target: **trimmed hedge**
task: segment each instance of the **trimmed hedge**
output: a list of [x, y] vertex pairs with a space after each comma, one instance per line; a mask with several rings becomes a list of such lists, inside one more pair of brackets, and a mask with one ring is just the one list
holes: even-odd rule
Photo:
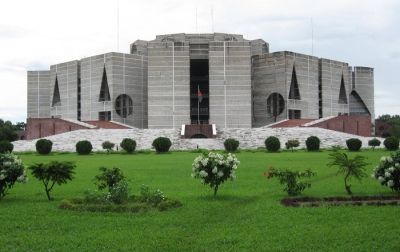
[[0, 153], [12, 152], [14, 147], [13, 144], [6, 140], [2, 140], [1, 142], [0, 140]]
[[228, 152], [233, 152], [237, 151], [237, 150], [239, 146], [239, 142], [238, 140], [231, 138], [229, 138], [225, 140], [224, 143], [225, 150]]
[[399, 139], [393, 136], [389, 137], [387, 137], [384, 141], [384, 146], [385, 146], [387, 150], [393, 151], [399, 149]]
[[52, 141], [45, 139], [39, 139], [36, 143], [36, 151], [40, 154], [45, 155], [50, 153], [52, 149], [52, 145], [53, 145]]
[[163, 137], [159, 137], [155, 139], [154, 140], [152, 144], [152, 145], [155, 149], [157, 153], [163, 153], [168, 152], [172, 144], [169, 138]]
[[91, 153], [93, 147], [92, 146], [91, 142], [86, 140], [82, 140], [82, 141], [77, 142], [76, 147], [76, 152], [81, 155], [87, 155]]
[[346, 144], [349, 150], [352, 151], [358, 151], [360, 150], [362, 145], [362, 141], [360, 139], [356, 138], [351, 138], [346, 141]]
[[281, 144], [280, 146], [280, 141], [277, 137], [271, 136], [272, 137], [268, 137], [265, 141], [265, 145], [267, 150], [271, 152], [275, 152], [279, 151]]
[[372, 147], [372, 149], [375, 149], [375, 147], [379, 147], [381, 143], [381, 141], [375, 138], [373, 139], [372, 139], [368, 141], [368, 145]]
[[135, 151], [136, 147], [136, 141], [132, 139], [128, 138], [124, 138], [120, 144], [121, 148], [122, 148], [128, 153], [133, 153]]
[[320, 139], [318, 137], [314, 136], [311, 136], [307, 138], [305, 143], [308, 151], [318, 151], [320, 148]]

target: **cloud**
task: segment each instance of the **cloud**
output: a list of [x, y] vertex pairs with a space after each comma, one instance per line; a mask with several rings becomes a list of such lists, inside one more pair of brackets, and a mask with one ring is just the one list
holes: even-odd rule
[[[306, 0], [249, 0], [245, 2], [241, 0], [196, 0], [190, 1], [172, 0], [168, 1], [156, 0], [138, 1], [120, 0], [120, 20], [119, 25], [120, 33], [119, 51], [129, 53], [129, 44], [138, 39], [152, 40], [157, 34], [207, 32], [211, 31], [243, 34], [246, 38], [253, 39], [261, 38], [270, 43], [272, 51], [285, 50], [311, 54], [311, 18], [314, 25], [314, 52], [316, 56], [335, 59], [347, 62], [351, 65], [363, 65], [375, 68], [376, 111], [399, 113], [395, 108], [400, 108], [400, 100], [393, 97], [400, 92], [397, 76], [399, 57], [400, 30], [397, 26], [400, 22], [400, 2], [395, 0], [381, 0], [378, 4], [373, 0], [342, 0], [328, 1]], [[47, 0], [3, 1], [0, 19], [0, 102], [0, 117], [13, 116], [17, 118], [26, 117], [26, 70], [47, 70], [50, 65], [117, 50], [117, 1], [105, 0], [61, 0], [57, 1]], [[197, 10], [197, 29], [196, 26], [196, 8]], [[215, 13], [212, 19], [211, 10]]]

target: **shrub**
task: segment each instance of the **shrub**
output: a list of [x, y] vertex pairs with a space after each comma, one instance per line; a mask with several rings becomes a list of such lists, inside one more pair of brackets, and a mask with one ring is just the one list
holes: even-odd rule
[[165, 200], [165, 196], [163, 192], [159, 189], [155, 190], [157, 191], [152, 192], [148, 186], [142, 184], [140, 192], [142, 200], [143, 201], [149, 203], [153, 205], [157, 205], [161, 203], [161, 202]]
[[120, 204], [124, 203], [128, 200], [129, 196], [129, 187], [128, 183], [124, 180], [122, 180], [111, 188], [106, 196], [106, 200], [110, 202], [112, 202], [116, 204]]
[[399, 149], [399, 139], [393, 136], [389, 137], [387, 137], [384, 141], [384, 145], [386, 148], [386, 149], [391, 151]]
[[36, 151], [40, 154], [45, 155], [50, 153], [52, 149], [52, 145], [53, 145], [52, 141], [45, 139], [41, 139], [36, 142]]
[[349, 183], [350, 178], [354, 178], [361, 181], [363, 177], [366, 177], [365, 166], [369, 164], [364, 161], [365, 157], [357, 155], [353, 158], [348, 158], [348, 156], [344, 153], [335, 152], [335, 153], [330, 154], [332, 161], [328, 166], [337, 166], [339, 169], [337, 174], [344, 174], [344, 179], [345, 189], [348, 194], [352, 195], [351, 186]]
[[392, 156], [382, 157], [379, 164], [379, 165], [374, 168], [374, 173], [373, 171], [372, 177], [376, 179], [380, 182], [381, 185], [389, 187], [392, 191], [400, 192], [400, 152], [395, 153], [391, 155]]
[[235, 152], [238, 148], [239, 145], [239, 141], [235, 139], [231, 138], [224, 140], [224, 146], [226, 151], [229, 152]]
[[381, 143], [381, 141], [375, 138], [373, 139], [372, 139], [368, 141], [368, 145], [371, 146], [374, 151], [375, 147], [379, 147]]
[[240, 163], [236, 157], [236, 156], [230, 153], [226, 155], [211, 152], [207, 154], [202, 154], [195, 159], [192, 165], [192, 178], [199, 178], [204, 185], [209, 185], [214, 191], [214, 196], [216, 196], [218, 190], [220, 185], [229, 179], [234, 180], [236, 177], [235, 172], [238, 167]]
[[12, 152], [14, 147], [13, 144], [6, 140], [2, 140], [1, 142], [0, 140], [0, 153], [5, 153], [10, 152], [10, 153]]
[[297, 139], [291, 139], [293, 140], [289, 140], [285, 143], [286, 149], [291, 149], [292, 153], [294, 150], [294, 148], [298, 147], [300, 144], [300, 143]]
[[86, 140], [82, 140], [84, 141], [79, 141], [76, 145], [76, 152], [81, 155], [86, 155], [90, 154], [92, 150], [92, 146], [91, 142], [90, 142]]
[[128, 153], [133, 153], [135, 151], [136, 147], [136, 141], [132, 139], [128, 138], [124, 138], [120, 144], [121, 148], [122, 148]]
[[122, 172], [119, 168], [115, 167], [111, 169], [105, 167], [101, 167], [98, 169], [102, 172], [100, 174], [95, 176], [94, 181], [95, 179], [95, 185], [99, 188], [97, 189], [102, 190], [108, 188], [108, 191], [111, 191], [113, 187], [117, 185], [122, 181], [126, 178], [125, 177]]
[[16, 182], [23, 183], [27, 181], [27, 176], [26, 178], [24, 166], [20, 158], [14, 154], [8, 153], [0, 154], [0, 201], [8, 192], [8, 190], [12, 188]]
[[360, 150], [362, 145], [362, 141], [357, 138], [351, 138], [346, 141], [346, 144], [349, 150], [352, 151], [358, 151]]
[[271, 152], [277, 152], [280, 148], [280, 142], [278, 138], [273, 136], [269, 137], [265, 140], [265, 145], [267, 150]]
[[311, 186], [312, 185], [308, 182], [303, 182], [298, 180], [304, 178], [309, 178], [316, 175], [315, 174], [315, 173], [309, 170], [307, 170], [303, 172], [286, 170], [280, 171], [273, 168], [271, 168], [266, 172], [265, 171], [264, 176], [268, 179], [275, 177], [277, 177], [280, 183], [280, 184], [285, 185], [284, 191], [286, 191], [287, 192], [289, 196], [295, 196], [301, 194], [306, 188], [310, 188]]
[[163, 153], [168, 152], [172, 144], [169, 138], [163, 137], [158, 137], [153, 141], [152, 145], [155, 149], [157, 153]]
[[108, 152], [106, 153], [108, 153], [113, 150], [113, 149], [115, 146], [115, 144], [109, 141], [106, 141], [102, 143], [102, 148]]
[[318, 137], [314, 136], [311, 136], [307, 138], [305, 144], [306, 142], [306, 146], [308, 151], [318, 151], [320, 148], [320, 139]]
[[52, 161], [48, 163], [38, 163], [33, 165], [28, 168], [32, 170], [32, 175], [36, 178], [43, 183], [48, 200], [52, 200], [50, 194], [55, 184], [59, 185], [64, 184], [73, 179], [73, 177], [75, 166], [72, 162], [66, 162]]

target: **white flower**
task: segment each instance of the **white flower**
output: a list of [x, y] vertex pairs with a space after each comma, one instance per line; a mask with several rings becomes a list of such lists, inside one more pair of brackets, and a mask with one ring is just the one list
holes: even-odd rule
[[25, 182], [25, 177], [26, 176], [22, 175], [18, 177], [17, 180], [19, 182]]
[[386, 178], [391, 177], [391, 173], [389, 172], [385, 172], [385, 177], [388, 177]]
[[230, 175], [230, 177], [232, 180], [236, 178], [235, 172], [234, 174], [233, 171]]
[[3, 162], [3, 166], [7, 167], [10, 166], [11, 166], [11, 162], [7, 161], [5, 162]]
[[400, 163], [396, 163], [395, 166], [397, 168], [399, 168], [400, 167]]
[[379, 182], [382, 182], [386, 180], [381, 176], [379, 176], [378, 179]]
[[393, 172], [394, 172], [395, 168], [394, 167], [390, 167], [389, 169], [388, 167], [388, 171]]
[[206, 159], [201, 160], [201, 164], [204, 166], [206, 166], [208, 162], [208, 158], [204, 158]]
[[5, 179], [5, 175], [3, 174], [0, 175], [0, 180], [4, 180]]
[[201, 183], [203, 183], [204, 185], [205, 181], [204, 179], [203, 179], [201, 179]]
[[214, 167], [212, 171], [213, 174], [216, 174], [218, 171], [217, 167]]
[[232, 168], [234, 170], [238, 169], [237, 168], [237, 165], [233, 165]]
[[220, 178], [224, 176], [224, 174], [221, 170], [219, 173], [218, 171], [217, 177]]
[[394, 184], [393, 180], [389, 180], [387, 183], [387, 186], [392, 187], [394, 186]]
[[386, 158], [386, 162], [392, 162], [394, 160], [389, 156], [387, 157]]
[[206, 171], [202, 170], [202, 172], [201, 170], [199, 174], [200, 176], [200, 177], [204, 178], [208, 176], [208, 173]]

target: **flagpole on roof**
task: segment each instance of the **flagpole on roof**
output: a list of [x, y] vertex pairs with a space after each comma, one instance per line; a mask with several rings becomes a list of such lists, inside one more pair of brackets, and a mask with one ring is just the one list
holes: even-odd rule
[[198, 115], [197, 113], [198, 119], [198, 125], [200, 125], [199, 114], [200, 109], [199, 111], [200, 98], [199, 93], [200, 95], [199, 84], [198, 86], [198, 90], [197, 94], [198, 98]]

